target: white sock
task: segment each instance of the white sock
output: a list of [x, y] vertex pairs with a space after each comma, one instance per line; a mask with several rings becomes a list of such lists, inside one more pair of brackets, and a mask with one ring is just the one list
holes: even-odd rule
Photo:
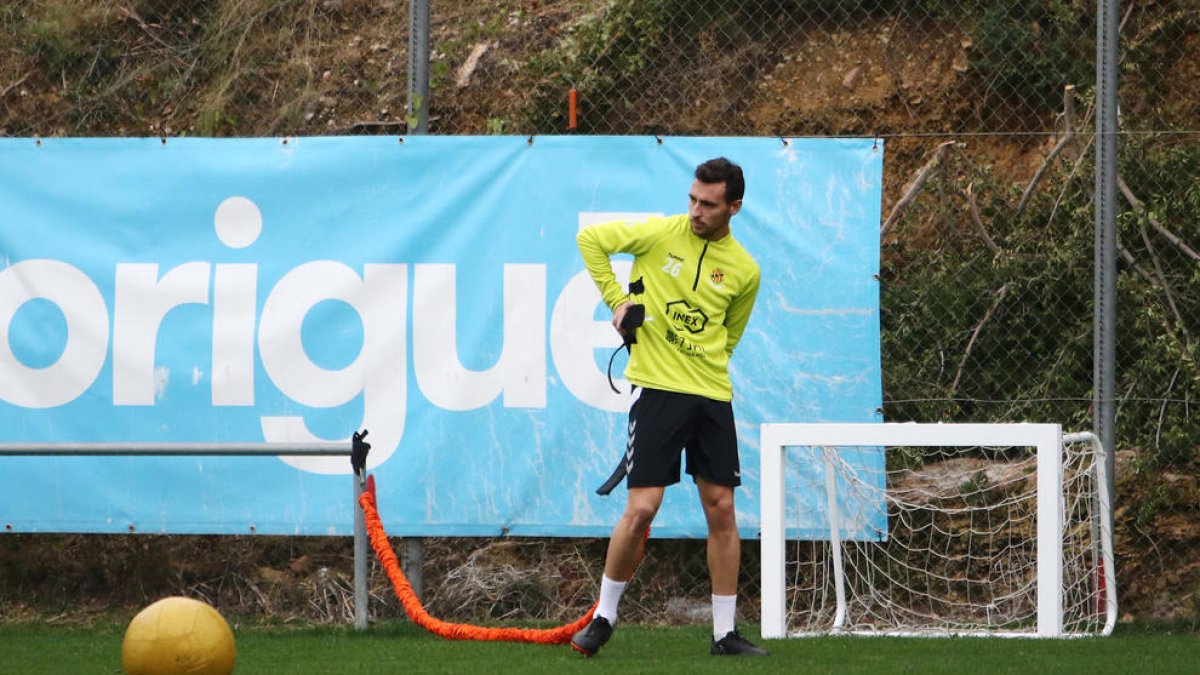
[[602, 578], [599, 601], [595, 616], [602, 616], [612, 624], [616, 624], [618, 604], [628, 582], [616, 582], [605, 575]]
[[713, 629], [714, 639], [719, 640], [723, 638], [729, 633], [735, 630], [735, 624], [737, 595], [722, 596], [713, 594], [712, 599]]

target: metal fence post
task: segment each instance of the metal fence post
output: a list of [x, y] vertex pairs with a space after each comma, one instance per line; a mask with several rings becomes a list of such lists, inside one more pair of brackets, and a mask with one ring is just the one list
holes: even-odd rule
[[[409, 74], [408, 107], [408, 134], [419, 135], [428, 133], [429, 104], [430, 18], [429, 0], [410, 0]], [[423, 563], [423, 543], [421, 539], [405, 537], [402, 560], [404, 573], [409, 580], [414, 593], [419, 599], [423, 594], [423, 578], [421, 570]]]
[[419, 599], [423, 599], [423, 576], [422, 571], [424, 552], [422, 539], [418, 537], [404, 538], [403, 570], [411, 585], [413, 592]]
[[359, 501], [364, 489], [362, 477], [355, 471], [352, 475], [354, 485], [353, 490], [354, 501], [352, 507], [354, 515], [354, 549], [353, 554], [354, 576], [354, 624], [356, 629], [363, 630], [368, 626], [368, 580], [369, 576], [368, 563], [368, 552], [365, 515]]
[[1119, 18], [1117, 0], [1098, 0], [1097, 60], [1095, 196], [1094, 203], [1095, 222], [1094, 319], [1094, 429], [1102, 445], [1108, 449], [1105, 460], [1110, 494], [1114, 494], [1115, 456], [1116, 322], [1116, 275], [1117, 235], [1116, 228], [1118, 112], [1117, 95], [1118, 38]]
[[407, 134], [425, 134], [428, 130], [429, 65], [430, 55], [429, 45], [430, 23], [429, 0], [410, 0], [409, 71], [408, 75]]

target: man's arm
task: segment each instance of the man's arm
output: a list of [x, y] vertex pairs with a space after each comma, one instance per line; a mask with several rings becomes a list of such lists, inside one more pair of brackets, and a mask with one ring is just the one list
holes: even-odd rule
[[624, 337], [627, 331], [621, 325], [624, 321], [626, 315], [629, 310], [635, 303], [631, 300], [625, 300], [613, 310], [613, 317], [611, 323], [616, 331]]
[[596, 224], [581, 230], [576, 237], [576, 242], [586, 267], [607, 306], [614, 311], [614, 326], [619, 325], [619, 317], [615, 315], [628, 300], [628, 293], [617, 281], [611, 265], [610, 256], [617, 253], [629, 253], [637, 255], [650, 249], [654, 230], [652, 221], [632, 222], [621, 220]]
[[755, 268], [752, 277], [743, 292], [734, 298], [726, 312], [725, 323], [727, 334], [725, 350], [728, 356], [732, 356], [734, 349], [740, 340], [751, 315], [759, 289], [760, 281], [759, 269]]

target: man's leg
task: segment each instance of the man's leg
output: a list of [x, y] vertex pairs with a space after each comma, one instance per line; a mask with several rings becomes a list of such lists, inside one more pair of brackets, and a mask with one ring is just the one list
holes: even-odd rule
[[645, 531], [651, 524], [662, 502], [665, 488], [659, 487], [636, 487], [629, 489], [625, 512], [615, 526], [608, 545], [605, 566], [605, 575], [615, 581], [626, 582], [632, 577], [641, 555]]
[[614, 528], [608, 547], [599, 603], [595, 615], [605, 617], [611, 624], [616, 622], [619, 601], [636, 568], [642, 554], [644, 534], [655, 516], [663, 498], [664, 488], [658, 487], [630, 488], [625, 512]]
[[737, 530], [734, 506], [734, 488], [709, 482], [697, 476], [696, 482], [707, 523], [708, 533], [707, 560], [711, 578], [713, 595], [724, 596], [736, 595], [738, 578], [740, 567], [740, 541]]
[[708, 527], [708, 544], [707, 559], [712, 583], [713, 625], [714, 638], [711, 653], [727, 655], [763, 655], [767, 653], [747, 641], [736, 632], [736, 614], [737, 586], [740, 567], [740, 539], [737, 532], [733, 487], [716, 484], [697, 477], [696, 481]]
[[592, 622], [573, 636], [571, 644], [574, 649], [588, 656], [594, 655], [609, 639], [618, 613], [618, 604], [627, 584], [634, 572], [641, 555], [645, 530], [649, 527], [663, 499], [664, 488], [660, 487], [629, 488], [625, 512], [615, 526], [609, 543], [598, 605]]

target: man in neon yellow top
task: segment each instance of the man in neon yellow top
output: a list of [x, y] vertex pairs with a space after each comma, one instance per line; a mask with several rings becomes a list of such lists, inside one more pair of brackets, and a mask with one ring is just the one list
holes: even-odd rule
[[[642, 536], [659, 510], [666, 486], [679, 482], [681, 455], [686, 455], [688, 472], [696, 483], [708, 526], [707, 560], [712, 584], [714, 638], [709, 652], [715, 655], [760, 655], [766, 653], [742, 637], [735, 628], [737, 584], [740, 562], [740, 544], [735, 517], [734, 490], [741, 482], [728, 362], [747, 325], [759, 288], [760, 273], [757, 264], [731, 234], [730, 220], [741, 210], [745, 179], [739, 166], [722, 157], [698, 165], [689, 194], [689, 213], [639, 222], [618, 221], [594, 225], [579, 232], [577, 243], [587, 269], [613, 313], [613, 326], [632, 343], [625, 377], [636, 386], [629, 416], [627, 450], [624, 461], [628, 492], [626, 508], [610, 539], [595, 619], [571, 639], [573, 648], [591, 657], [608, 641], [617, 617], [617, 604], [641, 554]], [[617, 252], [634, 254], [629, 294], [617, 283], [609, 257]], [[626, 316], [643, 312], [644, 320], [634, 335]]]

